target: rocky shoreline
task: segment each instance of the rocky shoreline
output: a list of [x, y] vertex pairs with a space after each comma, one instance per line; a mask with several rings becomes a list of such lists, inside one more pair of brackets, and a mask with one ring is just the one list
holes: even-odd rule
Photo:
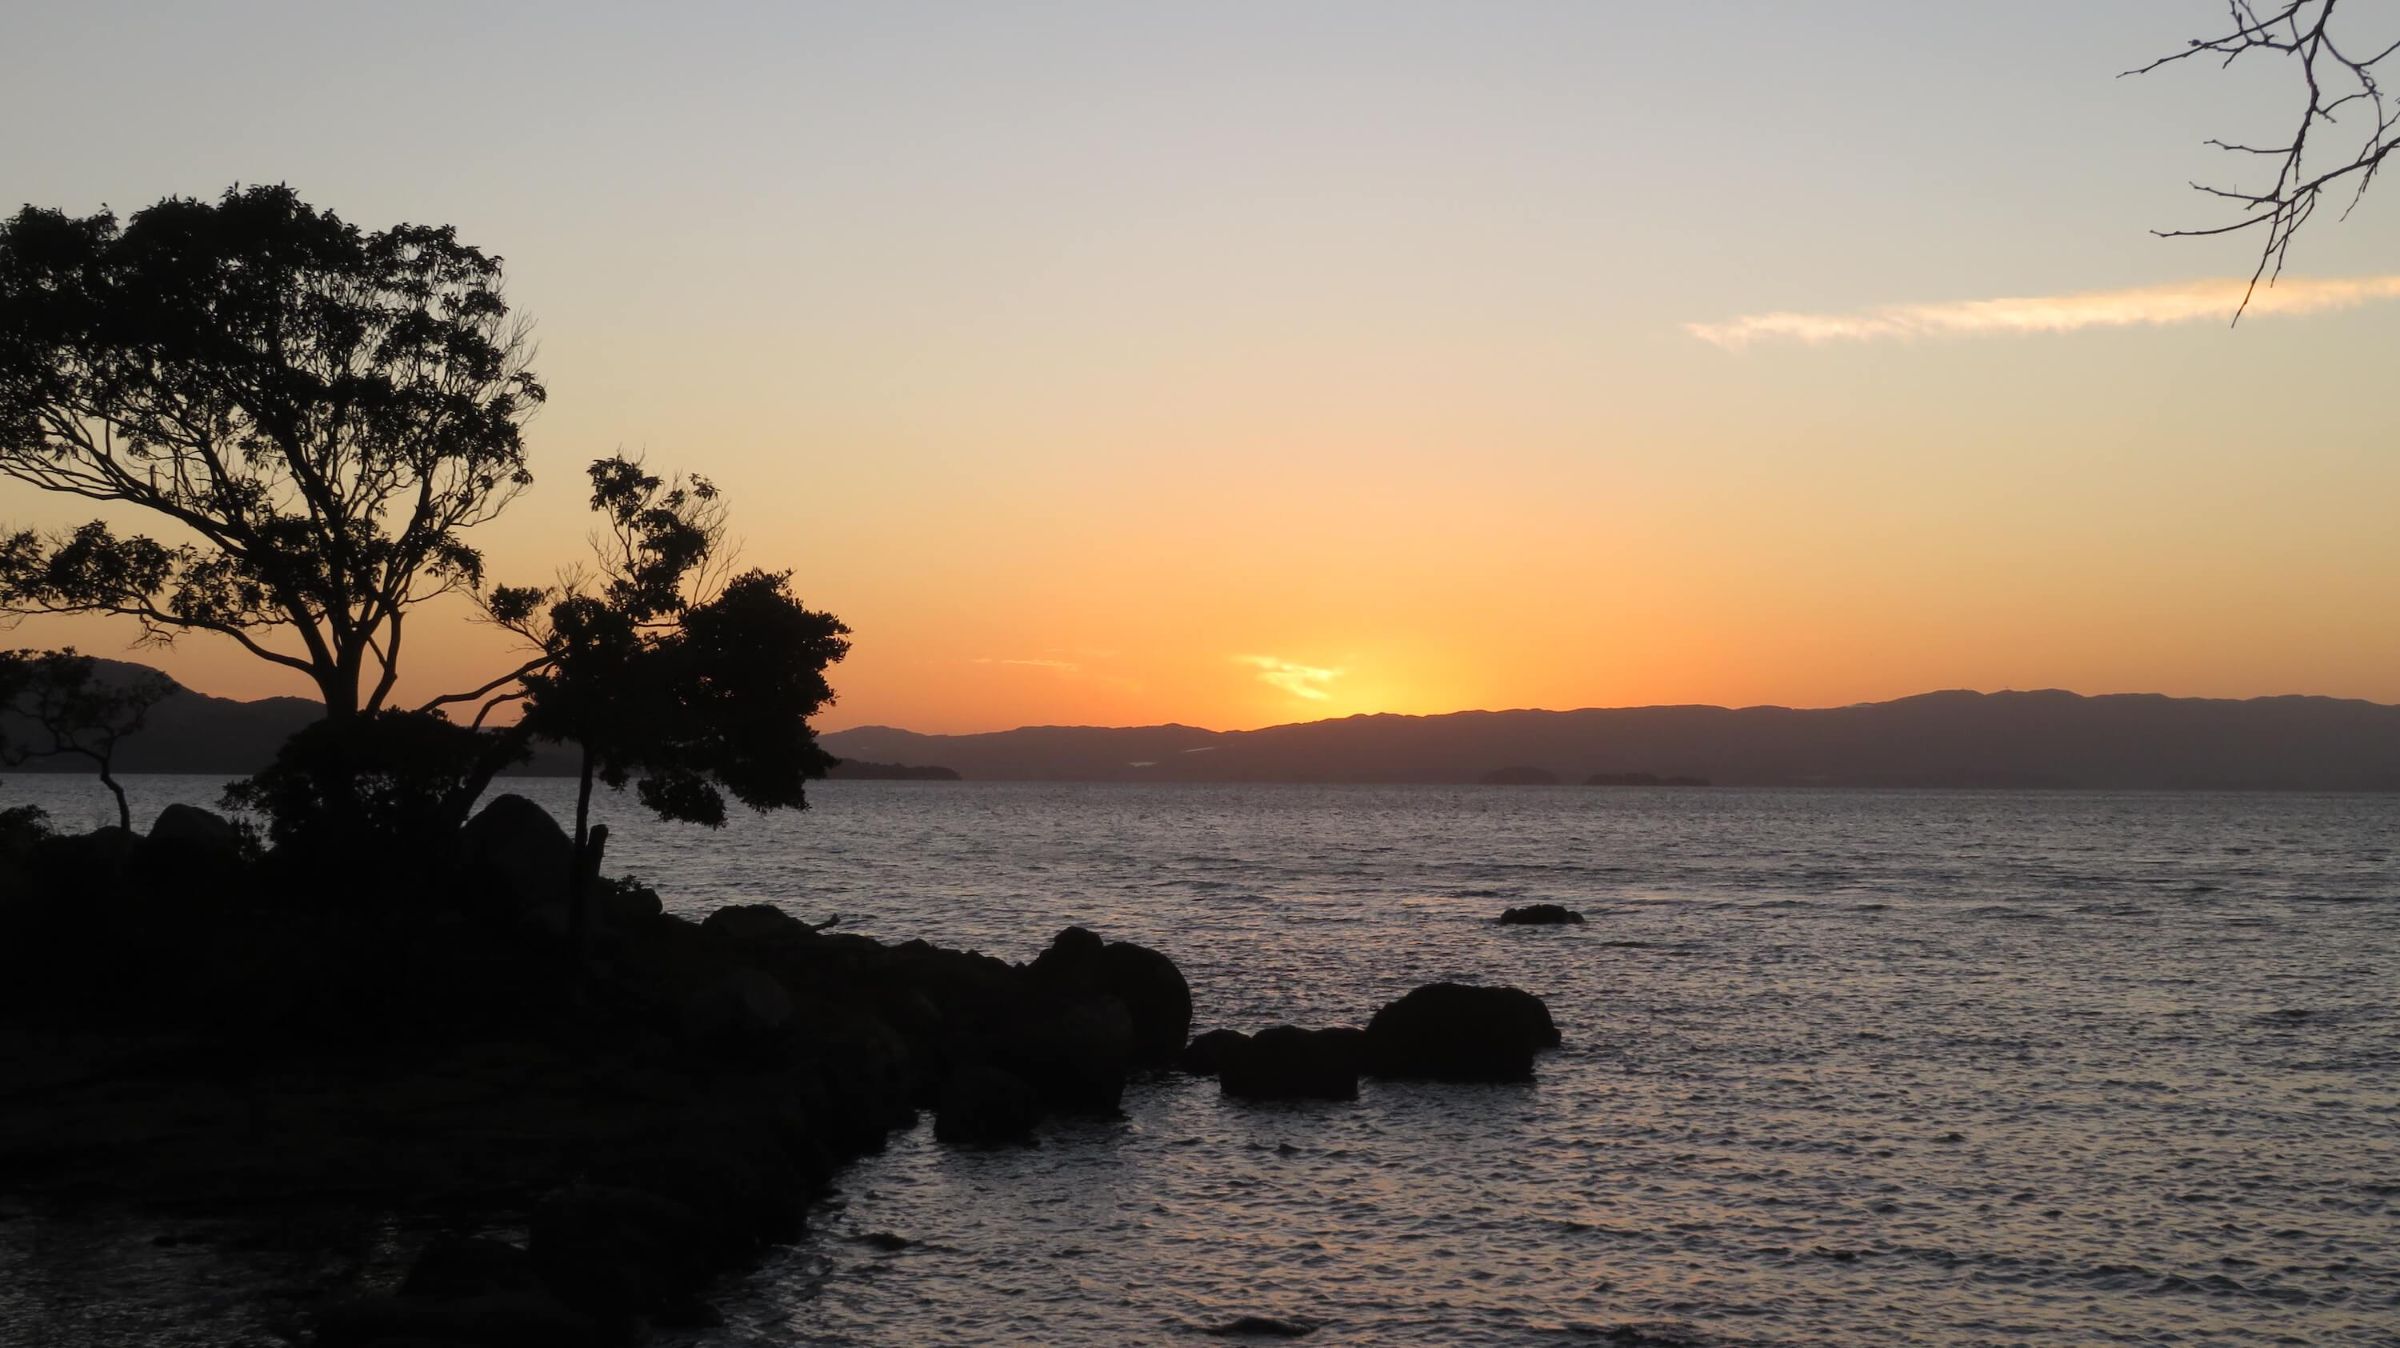
[[1070, 927], [1025, 965], [915, 940], [889, 945], [760, 904], [722, 908], [697, 921], [666, 912], [655, 893], [626, 881], [600, 884], [581, 967], [564, 966], [566, 838], [537, 805], [502, 796], [469, 825], [437, 905], [340, 911], [206, 816], [166, 819], [148, 836], [15, 837], [0, 856], [0, 1190], [45, 1212], [112, 1211], [308, 1242], [349, 1218], [377, 1220], [405, 1250], [381, 1268], [345, 1265], [291, 1312], [292, 1325], [321, 1345], [577, 1345], [637, 1343], [650, 1327], [707, 1325], [712, 1281], [803, 1233], [807, 1209], [842, 1168], [929, 1112], [945, 1145], [1018, 1145], [1052, 1115], [1116, 1116], [1127, 1078], [1146, 1071], [1205, 1071], [1233, 1098], [1355, 1098], [1360, 1074], [1467, 1081], [1522, 1080], [1558, 1034], [1539, 998], [1510, 989], [1432, 985], [1384, 1008], [1366, 1027], [1192, 1034], [1192, 993], [1168, 955]]

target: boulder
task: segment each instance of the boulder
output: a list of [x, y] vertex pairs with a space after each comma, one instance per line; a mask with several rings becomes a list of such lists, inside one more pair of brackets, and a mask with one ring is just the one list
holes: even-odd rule
[[1131, 1060], [1137, 1065], [1157, 1067], [1172, 1064], [1184, 1047], [1193, 1015], [1189, 984], [1171, 959], [1158, 951], [1128, 942], [1107, 942], [1083, 927], [1070, 927], [1059, 933], [1046, 950], [1027, 967], [1034, 980], [1069, 991], [1114, 997], [1125, 1006], [1132, 1026]]
[[700, 1224], [687, 1207], [659, 1195], [629, 1188], [578, 1185], [549, 1196], [531, 1215], [528, 1252], [532, 1268], [545, 1286], [576, 1311], [608, 1317], [646, 1314], [686, 1304], [705, 1281]]
[[1099, 963], [1107, 943], [1096, 934], [1079, 926], [1071, 926], [1058, 933], [1049, 946], [1027, 966], [1028, 973], [1037, 980], [1080, 989], [1094, 989], [1099, 983]]
[[242, 845], [242, 834], [230, 821], [209, 811], [180, 802], [168, 805], [157, 817], [147, 838], [153, 843], [237, 853]]
[[1131, 1017], [1114, 997], [1046, 994], [1037, 989], [1001, 1013], [1003, 1023], [989, 1028], [990, 1061], [1026, 1080], [1046, 1107], [1068, 1113], [1115, 1116], [1130, 1063], [1133, 1038]]
[[542, 806], [524, 797], [505, 793], [492, 799], [465, 825], [459, 836], [460, 860], [469, 870], [483, 873], [515, 903], [527, 908], [564, 900], [573, 854], [573, 840]]
[[1235, 1045], [1246, 1043], [1250, 1037], [1239, 1031], [1228, 1029], [1216, 1029], [1193, 1038], [1178, 1059], [1177, 1065], [1180, 1070], [1197, 1075], [1214, 1076], [1218, 1074], [1224, 1057]]
[[530, 1291], [536, 1284], [529, 1255], [521, 1248], [498, 1240], [441, 1235], [426, 1244], [398, 1290], [402, 1297], [460, 1298]]
[[1359, 1070], [1351, 1040], [1335, 1031], [1302, 1029], [1279, 1024], [1237, 1043], [1226, 1043], [1218, 1066], [1222, 1093], [1238, 1098], [1256, 1100], [1312, 1099], [1347, 1100], [1356, 1099]]
[[1586, 920], [1581, 913], [1551, 902], [1506, 909], [1496, 921], [1502, 925], [1560, 925], [1583, 924]]
[[1132, 1021], [1134, 1062], [1147, 1066], [1171, 1065], [1185, 1045], [1192, 1021], [1192, 999], [1187, 981], [1173, 961], [1160, 952], [1128, 942], [1113, 942], [1104, 949], [1100, 963], [1101, 988], [1124, 1003]]
[[983, 1064], [967, 1064], [952, 1071], [942, 1087], [936, 1112], [935, 1133], [937, 1140], [952, 1144], [989, 1145], [1028, 1142], [1040, 1112], [1033, 1088], [1011, 1073]]
[[770, 903], [723, 906], [709, 913], [700, 923], [702, 930], [737, 942], [771, 941], [807, 936], [806, 924], [781, 908]]
[[1365, 1031], [1366, 1069], [1380, 1077], [1469, 1082], [1523, 1081], [1532, 1079], [1534, 1052], [1559, 1044], [1560, 1037], [1546, 1006], [1538, 997], [1514, 988], [1473, 986], [1446, 982], [1422, 986], [1378, 1010]]
[[681, 1025], [686, 1043], [704, 1051], [742, 1056], [779, 1042], [792, 1022], [793, 1005], [781, 982], [755, 968], [736, 968], [693, 991], [682, 1006]]
[[783, 1155], [764, 1120], [742, 1119], [688, 1127], [677, 1137], [645, 1147], [593, 1179], [666, 1198], [693, 1216], [701, 1255], [711, 1263], [723, 1264], [746, 1260], [772, 1241], [797, 1239], [804, 1227], [804, 1183]]

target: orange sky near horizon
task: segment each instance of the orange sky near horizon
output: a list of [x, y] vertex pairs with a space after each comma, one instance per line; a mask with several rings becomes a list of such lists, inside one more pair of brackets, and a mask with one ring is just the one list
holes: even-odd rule
[[[42, 142], [0, 149], [11, 193], [76, 212], [275, 180], [363, 225], [438, 219], [508, 259], [511, 301], [536, 320], [550, 404], [529, 429], [537, 486], [481, 537], [496, 580], [542, 581], [582, 548], [581, 465], [620, 448], [720, 482], [745, 553], [856, 630], [827, 728], [879, 722], [928, 731], [1175, 721], [1228, 729], [1367, 712], [1679, 703], [1835, 705], [1963, 686], [2242, 697], [2303, 691], [2399, 703], [2400, 421], [2381, 394], [2400, 335], [2400, 233], [2389, 186], [2303, 236], [2282, 298], [2229, 329], [2219, 288], [2254, 261], [2251, 240], [2164, 241], [2146, 229], [2213, 219], [2183, 183], [2225, 173], [2198, 141], [2253, 129], [2286, 101], [2271, 69], [2112, 77], [2220, 21], [2222, 7], [1930, 7], [1860, 2], [1852, 26], [1754, 4], [1601, 14], [1592, 6], [1246, 6], [1180, 15], [1077, 5], [1010, 17], [929, 9], [699, 5], [674, 27], [636, 6], [493, 17], [492, 49], [462, 54], [399, 17], [154, 17], [136, 32], [80, 7], [38, 17], [45, 72], [107, 66], [144, 94]], [[245, 698], [307, 687], [213, 638], [130, 654], [125, 623], [38, 618], [4, 639], [151, 660], [201, 691]], [[413, 621], [404, 700], [475, 685], [509, 663], [505, 641], [455, 606]], [[259, 40], [276, 42], [301, 89], [249, 90], [190, 74]], [[436, 60], [489, 102], [381, 118]], [[0, 481], [0, 525], [66, 526], [92, 513]], [[0, 96], [19, 122], [73, 93], [38, 71]], [[1709, 97], [1658, 52], [1713, 52]]]

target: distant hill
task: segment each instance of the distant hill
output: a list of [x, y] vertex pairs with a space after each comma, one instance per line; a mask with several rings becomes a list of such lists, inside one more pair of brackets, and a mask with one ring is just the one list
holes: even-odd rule
[[[126, 739], [118, 749], [114, 766], [117, 773], [217, 773], [242, 776], [265, 767], [288, 736], [323, 715], [322, 703], [310, 698], [278, 697], [244, 702], [201, 694], [176, 684], [173, 692], [151, 709], [144, 730]], [[91, 772], [89, 760], [71, 755], [29, 761], [9, 772]], [[130, 662], [96, 658], [99, 679], [123, 681], [147, 668]], [[0, 715], [0, 736], [17, 739], [17, 728]]]
[[[2226, 701], [2131, 694], [2088, 697], [2061, 691], [1983, 693], [1954, 691], [1832, 709], [1669, 707], [1362, 716], [1226, 733], [1176, 724], [1133, 728], [1035, 727], [973, 735], [928, 735], [885, 727], [863, 727], [824, 735], [824, 747], [848, 761], [835, 777], [1198, 782], [1474, 783], [1482, 780], [1574, 783], [2057, 788], [2400, 790], [2400, 706], [2301, 695]], [[321, 713], [309, 698], [232, 701], [179, 689], [152, 712], [151, 727], [120, 749], [121, 771], [244, 774], [263, 766], [283, 739]], [[538, 774], [570, 770], [566, 754], [544, 753], [526, 770]], [[82, 760], [49, 760], [17, 770], [85, 771]], [[121, 675], [137, 666], [103, 661]]]
[[[287, 737], [322, 716], [322, 704], [310, 698], [282, 697], [245, 701], [208, 696], [176, 684], [172, 693], [152, 708], [144, 730], [126, 739], [118, 750], [115, 770], [120, 773], [182, 773], [244, 776], [264, 768]], [[959, 774], [947, 767], [846, 760], [828, 775], [835, 779], [884, 780], [957, 780]], [[511, 775], [572, 775], [578, 768], [573, 753], [547, 744]], [[67, 755], [30, 761], [7, 771], [89, 773], [92, 764], [80, 756]], [[148, 668], [135, 663], [96, 658], [98, 676], [105, 681], [125, 681]], [[0, 736], [14, 736], [19, 729], [0, 713]]]
[[1213, 732], [1177, 725], [1123, 729], [1036, 727], [977, 735], [928, 735], [868, 726], [825, 736], [827, 748], [846, 757], [945, 763], [970, 779], [1173, 781], [1474, 783], [1494, 773], [1546, 772], [1565, 782], [1700, 779], [1715, 785], [2400, 790], [2400, 706], [2301, 695], [2225, 701], [2132, 694], [2088, 697], [2061, 691], [1983, 693], [1954, 691], [1832, 709], [1672, 707], [1363, 716], [1234, 732]]

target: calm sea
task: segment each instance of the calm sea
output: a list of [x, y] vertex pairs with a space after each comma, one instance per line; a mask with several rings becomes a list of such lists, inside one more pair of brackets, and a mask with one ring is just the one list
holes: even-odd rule
[[[1122, 1121], [1053, 1124], [1034, 1150], [962, 1153], [918, 1130], [848, 1173], [810, 1238], [745, 1279], [705, 1344], [1118, 1344], [1172, 1341], [1245, 1313], [1316, 1322], [1310, 1344], [1760, 1343], [2400, 1343], [2400, 796], [835, 783], [806, 815], [740, 819], [721, 833], [658, 826], [611, 799], [612, 868], [642, 874], [681, 908], [763, 899], [885, 939], [916, 937], [1026, 959], [1069, 922], [1166, 950], [1192, 981], [1199, 1027], [1361, 1023], [1381, 1002], [1435, 978], [1507, 982], [1546, 996], [1567, 1038], [1529, 1087], [1366, 1084], [1357, 1103], [1260, 1107], [1220, 1100], [1212, 1082], [1170, 1078], [1130, 1089]], [[0, 786], [0, 804], [36, 797], [76, 826], [107, 817], [88, 782], [18, 776]], [[1501, 907], [1545, 899], [1584, 910], [1582, 929], [1498, 928]], [[136, 813], [214, 796], [213, 781], [136, 779]], [[567, 783], [537, 780], [514, 788], [560, 807]]]

